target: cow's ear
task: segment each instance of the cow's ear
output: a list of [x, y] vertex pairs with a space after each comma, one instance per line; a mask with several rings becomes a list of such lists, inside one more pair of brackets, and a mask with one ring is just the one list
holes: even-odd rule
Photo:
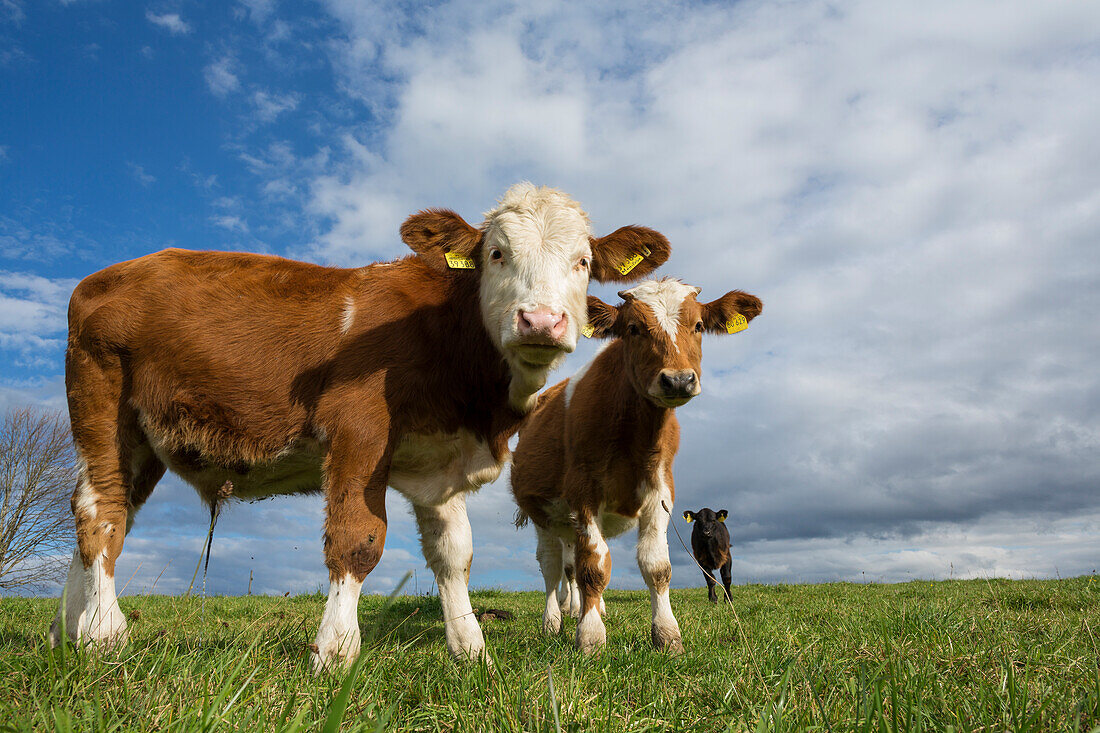
[[650, 274], [667, 260], [671, 252], [671, 246], [665, 236], [651, 229], [637, 226], [625, 226], [602, 238], [590, 237], [592, 256], [592, 278], [599, 282], [632, 282]]
[[686, 522], [690, 523], [694, 521], [694, 513], [690, 511], [684, 511], [683, 515]]
[[728, 515], [728, 511], [723, 509], [717, 512], [717, 517], [720, 522], [724, 522]]
[[454, 212], [449, 210], [429, 209], [410, 216], [401, 226], [400, 233], [402, 240], [428, 264], [437, 270], [454, 269], [459, 270], [476, 269], [476, 253], [482, 234]]
[[735, 289], [716, 300], [703, 305], [703, 319], [706, 330], [711, 333], [730, 334], [746, 329], [749, 322], [761, 313], [762, 307], [762, 301], [755, 296]]
[[587, 310], [588, 324], [582, 331], [584, 335], [590, 338], [605, 338], [614, 334], [614, 327], [618, 317], [618, 309], [614, 306], [607, 304], [594, 295], [587, 295]]

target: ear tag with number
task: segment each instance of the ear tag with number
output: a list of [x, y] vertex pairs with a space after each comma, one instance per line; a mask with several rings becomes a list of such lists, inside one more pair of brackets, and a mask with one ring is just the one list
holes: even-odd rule
[[746, 329], [748, 325], [748, 321], [742, 314], [738, 313], [733, 318], [726, 322], [725, 326], [727, 333], [732, 334]]
[[583, 336], [587, 338], [592, 338], [595, 332], [595, 328], [591, 325], [587, 323], [582, 330]]
[[476, 264], [474, 259], [446, 251], [445, 256], [448, 267], [452, 269], [476, 269]]
[[642, 254], [634, 254], [616, 268], [621, 274], [626, 275], [631, 271], [642, 261], [645, 256], [651, 255], [649, 248], [642, 244]]

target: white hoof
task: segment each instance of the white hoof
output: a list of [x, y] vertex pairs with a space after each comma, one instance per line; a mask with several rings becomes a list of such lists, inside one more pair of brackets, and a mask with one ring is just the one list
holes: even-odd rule
[[542, 624], [542, 629], [544, 633], [552, 635], [560, 633], [562, 626], [562, 617], [560, 614], [554, 615], [544, 613]]
[[346, 642], [342, 644], [338, 643], [330, 643], [323, 646], [319, 644], [314, 644], [315, 649], [311, 653], [311, 664], [314, 674], [318, 675], [329, 674], [340, 674], [350, 667], [358, 657], [360, 650], [359, 638], [356, 638], [355, 643]]
[[83, 643], [89, 647], [106, 651], [120, 649], [128, 643], [128, 631], [125, 618], [116, 602], [104, 611], [102, 607], [93, 611], [86, 612], [85, 619], [87, 625], [82, 638]]
[[445, 631], [448, 649], [451, 655], [457, 660], [475, 660], [486, 656], [483, 632], [471, 613], [445, 623]]
[[597, 610], [593, 610], [584, 615], [578, 623], [576, 643], [578, 649], [585, 654], [591, 654], [602, 648], [606, 643], [606, 628]]

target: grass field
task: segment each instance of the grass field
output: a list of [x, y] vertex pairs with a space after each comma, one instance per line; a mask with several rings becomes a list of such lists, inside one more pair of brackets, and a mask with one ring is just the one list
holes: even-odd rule
[[[769, 730], [893, 731], [898, 730], [1092, 730], [1100, 724], [1100, 582], [1088, 577], [1057, 581], [953, 581], [891, 585], [736, 586], [733, 607], [711, 606], [702, 589], [673, 591], [672, 602], [684, 635], [686, 654], [674, 659], [650, 649], [648, 593], [609, 591], [608, 647], [595, 658], [584, 658], [571, 648], [573, 621], [567, 618], [567, 633], [551, 639], [540, 634], [541, 593], [475, 592], [474, 607], [513, 611], [515, 619], [483, 623], [494, 666], [454, 663], [445, 652], [438, 599], [428, 596], [361, 599], [364, 659], [348, 681], [311, 676], [306, 650], [321, 616], [323, 596], [208, 598], [203, 616], [198, 598], [124, 596], [120, 605], [130, 617], [131, 643], [121, 655], [100, 657], [71, 648], [48, 652], [44, 635], [57, 601], [0, 598], [0, 729], [117, 730], [297, 729], [503, 731]], [[552, 676], [558, 724], [550, 690]]]

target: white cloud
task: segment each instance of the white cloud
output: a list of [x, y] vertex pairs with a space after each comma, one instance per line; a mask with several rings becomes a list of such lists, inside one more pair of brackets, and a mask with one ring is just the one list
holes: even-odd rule
[[211, 218], [211, 222], [220, 227], [230, 231], [244, 234], [248, 233], [249, 228], [246, 222], [238, 216], [234, 215], [218, 215]]
[[255, 118], [264, 123], [273, 122], [281, 113], [294, 110], [298, 105], [299, 101], [296, 94], [287, 94], [283, 95], [262, 90], [257, 90], [252, 95], [251, 100], [255, 109]]
[[241, 5], [247, 8], [250, 19], [257, 23], [262, 23], [272, 16], [276, 5], [276, 0], [240, 0]]
[[4, 17], [0, 18], [18, 25], [25, 17], [25, 12], [23, 9], [23, 3], [19, 0], [0, 0], [0, 11]]
[[191, 32], [191, 26], [177, 13], [168, 13], [158, 14], [148, 9], [145, 16], [147, 20], [155, 25], [168, 31], [173, 35], [183, 35]]
[[156, 182], [157, 179], [153, 176], [145, 171], [143, 167], [132, 162], [128, 162], [127, 166], [135, 180], [142, 186], [147, 187]]
[[55, 364], [60, 351], [64, 348], [64, 333], [67, 326], [66, 312], [68, 300], [77, 281], [69, 279], [51, 279], [28, 273], [0, 271], [0, 349], [18, 354], [15, 362], [21, 366], [41, 367], [47, 365], [41, 360], [51, 358], [50, 366]]
[[215, 96], [224, 97], [240, 88], [240, 83], [238, 78], [232, 70], [236, 63], [232, 57], [226, 56], [210, 64], [204, 70], [204, 78], [210, 90]]

